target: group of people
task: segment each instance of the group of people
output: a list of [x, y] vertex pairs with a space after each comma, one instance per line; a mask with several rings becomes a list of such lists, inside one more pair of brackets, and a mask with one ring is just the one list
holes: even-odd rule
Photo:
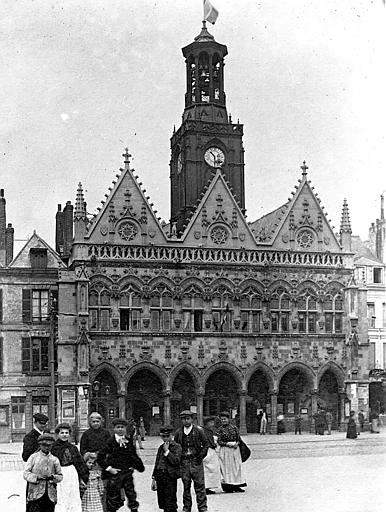
[[[72, 430], [70, 424], [62, 423], [55, 428], [56, 437], [47, 431], [48, 417], [40, 413], [34, 415], [34, 428], [24, 437], [22, 458], [26, 463], [23, 476], [27, 483], [27, 512], [115, 512], [123, 506], [126, 497], [128, 506], [132, 512], [137, 512], [139, 507], [133, 477], [134, 470], [143, 472], [145, 467], [136, 450], [136, 442], [143, 434], [123, 418], [116, 418], [112, 421], [113, 433], [104, 428], [100, 414], [95, 412], [89, 416], [89, 429], [82, 434], [79, 448], [69, 440]], [[242, 473], [242, 464], [239, 446], [241, 440], [238, 428], [230, 423], [229, 413], [225, 411], [219, 415], [220, 426], [215, 427], [215, 418], [206, 418], [204, 428], [193, 424], [193, 414], [189, 411], [183, 411], [180, 415], [182, 426], [173, 433], [173, 428], [167, 424], [160, 428], [162, 443], [158, 449], [152, 475], [152, 489], [157, 491], [158, 506], [166, 512], [177, 512], [177, 480], [181, 477], [183, 485], [183, 512], [191, 512], [192, 506], [191, 488], [193, 483], [199, 512], [207, 512], [207, 495], [222, 490], [226, 492], [244, 492], [245, 480]]]

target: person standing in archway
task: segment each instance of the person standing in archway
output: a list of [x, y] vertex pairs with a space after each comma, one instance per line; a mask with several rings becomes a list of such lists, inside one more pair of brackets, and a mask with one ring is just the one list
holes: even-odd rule
[[180, 414], [182, 425], [175, 433], [175, 442], [182, 446], [181, 467], [181, 476], [184, 488], [183, 497], [183, 512], [191, 512], [192, 505], [191, 488], [191, 483], [193, 482], [196, 494], [197, 506], [199, 512], [208, 512], [205, 485], [203, 459], [207, 455], [208, 447], [208, 442], [204, 430], [200, 427], [193, 425], [193, 418], [192, 413], [188, 410], [183, 410]]
[[326, 414], [325, 415], [328, 433], [328, 435], [331, 435], [331, 430], [332, 426], [333, 416], [330, 410], [327, 410]]

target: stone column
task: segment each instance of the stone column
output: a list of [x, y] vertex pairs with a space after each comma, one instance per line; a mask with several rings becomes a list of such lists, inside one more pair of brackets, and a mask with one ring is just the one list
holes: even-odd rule
[[197, 421], [198, 425], [203, 425], [203, 416], [204, 418], [203, 410], [204, 394], [202, 390], [200, 390], [197, 395]]
[[339, 391], [339, 427], [338, 425], [339, 431], [344, 431], [346, 427], [345, 418], [345, 411], [346, 393], [341, 391], [340, 393]]
[[239, 395], [239, 401], [240, 421], [240, 426], [239, 424], [240, 432], [241, 434], [245, 434], [247, 433], [246, 422], [246, 391], [242, 390]]
[[276, 434], [277, 432], [277, 391], [273, 391], [270, 393], [271, 397], [271, 424], [270, 433], [272, 434]]
[[126, 418], [126, 394], [121, 393], [121, 394], [118, 395], [118, 401], [119, 417], [122, 418]]
[[170, 390], [166, 390], [165, 392], [164, 390], [164, 423], [166, 424], [170, 424], [171, 422], [171, 400], [170, 396], [171, 394]]
[[317, 390], [312, 390], [311, 393], [311, 414], [310, 429], [310, 433], [315, 433], [315, 416], [317, 413], [318, 408], [317, 399], [318, 395]]

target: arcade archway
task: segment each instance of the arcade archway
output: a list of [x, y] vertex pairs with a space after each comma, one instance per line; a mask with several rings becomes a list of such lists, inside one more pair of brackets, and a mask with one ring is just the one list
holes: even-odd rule
[[248, 384], [248, 392], [246, 408], [246, 424], [248, 433], [256, 432], [260, 432], [260, 423], [259, 425], [260, 415], [258, 416], [259, 411], [267, 412], [267, 405], [270, 409], [269, 383], [266, 375], [260, 370], [256, 370], [251, 377]]
[[109, 371], [103, 370], [98, 373], [91, 385], [90, 412], [99, 412], [103, 418], [106, 428], [111, 428], [111, 420], [119, 415], [118, 398], [118, 393], [116, 381]]
[[312, 414], [311, 393], [313, 388], [313, 384], [310, 379], [305, 370], [301, 368], [291, 368], [282, 377], [279, 384], [279, 390], [277, 400], [277, 414], [284, 414], [285, 417], [286, 429], [290, 431], [294, 430], [294, 425], [295, 417], [299, 412], [302, 417], [302, 430], [309, 430], [312, 418]]
[[330, 411], [332, 413], [333, 417], [332, 429], [338, 429], [339, 427], [340, 410], [339, 391], [338, 381], [336, 375], [330, 370], [326, 370], [323, 374], [319, 381], [318, 394], [318, 405], [326, 411]]
[[231, 417], [235, 418], [238, 412], [239, 406], [239, 394], [237, 383], [235, 378], [230, 371], [223, 369], [219, 369], [212, 373], [208, 378], [205, 385], [204, 408], [204, 416], [217, 416], [222, 411], [230, 411]]
[[128, 383], [127, 398], [126, 408], [128, 417], [132, 417], [137, 423], [140, 417], [143, 418], [146, 430], [149, 435], [157, 435], [159, 432], [159, 428], [163, 421], [163, 410], [164, 400], [162, 391], [163, 387], [160, 379], [153, 371], [146, 369], [140, 369], [130, 379]]
[[196, 390], [193, 378], [191, 374], [186, 369], [181, 370], [173, 381], [171, 397], [171, 421], [174, 427], [180, 426], [179, 414], [184, 410], [191, 410], [196, 412], [197, 404]]

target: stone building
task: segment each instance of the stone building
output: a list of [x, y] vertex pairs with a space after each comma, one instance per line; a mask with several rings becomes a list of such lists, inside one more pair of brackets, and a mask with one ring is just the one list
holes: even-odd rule
[[[32, 429], [32, 415], [37, 412], [42, 412], [51, 416], [51, 423], [54, 423], [55, 402], [54, 383], [53, 379], [55, 359], [53, 339], [55, 334], [52, 313], [57, 295], [58, 269], [65, 266], [57, 253], [42, 239], [35, 232], [13, 260], [13, 229], [10, 224], [5, 229], [5, 202], [3, 189], [0, 194], [0, 240], [7, 240], [4, 252], [0, 249], [1, 262], [0, 269], [0, 433], [0, 442], [11, 441], [20, 441], [28, 430]], [[5, 247], [1, 241], [0, 246]]]
[[[305, 428], [312, 428], [313, 417], [319, 406], [333, 411], [335, 429], [343, 425], [350, 409], [368, 408], [368, 347], [365, 287], [356, 285], [348, 205], [344, 203], [340, 233], [336, 236], [312, 187], [305, 162], [291, 199], [255, 222], [246, 222], [245, 211], [243, 124], [233, 122], [227, 112], [224, 85], [224, 61], [228, 47], [216, 42], [204, 25], [198, 37], [182, 50], [186, 65], [185, 107], [180, 127], [172, 133], [170, 169], [171, 189], [171, 224], [161, 222], [145, 194], [135, 170], [130, 167], [130, 156], [126, 150], [123, 164], [94, 217], [88, 218], [82, 184], [78, 186], [73, 219], [74, 237], [67, 268], [59, 268], [57, 418], [87, 427], [87, 412], [98, 409], [108, 424], [114, 415], [143, 417], [148, 432], [156, 433], [160, 422], [176, 422], [181, 409], [196, 411], [198, 420], [227, 408], [245, 433], [257, 430], [257, 410], [266, 409], [271, 431], [275, 433], [277, 413], [284, 413], [290, 430], [296, 413], [302, 413]], [[57, 232], [63, 236], [63, 216], [57, 214]]]
[[367, 310], [369, 345], [369, 395], [370, 407], [377, 412], [386, 410], [386, 315], [385, 252], [386, 224], [384, 212], [384, 195], [381, 196], [380, 218], [370, 225], [368, 240], [364, 242], [358, 237], [353, 237], [353, 248], [355, 252], [354, 262], [355, 266], [355, 276], [356, 282], [367, 290]]

